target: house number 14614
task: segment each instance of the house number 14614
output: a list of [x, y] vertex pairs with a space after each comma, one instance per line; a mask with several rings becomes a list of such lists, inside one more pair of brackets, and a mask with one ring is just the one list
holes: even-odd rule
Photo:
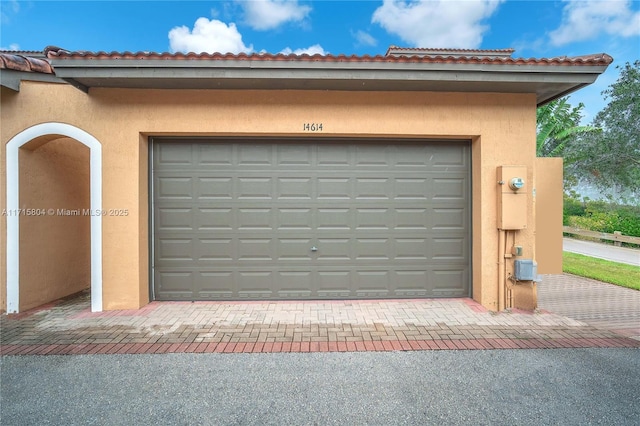
[[323, 127], [322, 123], [304, 123], [303, 126], [303, 131], [312, 132], [322, 131]]

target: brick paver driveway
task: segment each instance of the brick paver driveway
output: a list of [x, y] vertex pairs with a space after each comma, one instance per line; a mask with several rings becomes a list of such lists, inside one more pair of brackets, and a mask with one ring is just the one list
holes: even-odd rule
[[598, 328], [612, 331], [625, 336], [640, 340], [640, 291], [601, 282], [568, 274], [561, 275], [548, 275], [538, 286], [538, 305], [543, 309], [581, 321]]
[[246, 302], [153, 302], [139, 310], [91, 313], [87, 293], [28, 312], [1, 316], [0, 352], [4, 355], [37, 354], [149, 353], [186, 352], [276, 352], [420, 350], [585, 347], [640, 347], [640, 341], [566, 317], [545, 311], [531, 313], [514, 311], [498, 313], [489, 312], [471, 299], [443, 299], [356, 301]]

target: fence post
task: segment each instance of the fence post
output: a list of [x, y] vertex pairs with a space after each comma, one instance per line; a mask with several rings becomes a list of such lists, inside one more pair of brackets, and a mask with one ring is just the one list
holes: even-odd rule
[[[620, 231], [615, 231], [612, 233], [616, 236], [621, 236], [622, 234], [622, 232]], [[622, 243], [619, 241], [615, 241], [614, 244], [615, 246], [620, 247]]]

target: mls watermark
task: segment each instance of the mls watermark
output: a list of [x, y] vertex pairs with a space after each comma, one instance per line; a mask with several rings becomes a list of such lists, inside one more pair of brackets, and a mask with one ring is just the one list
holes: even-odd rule
[[123, 217], [129, 215], [129, 209], [80, 209], [50, 208], [46, 209], [42, 208], [25, 208], [23, 209], [3, 209], [0, 214], [2, 216], [28, 216], [32, 217], [45, 216], [57, 216], [61, 217], [74, 216], [106, 216]]

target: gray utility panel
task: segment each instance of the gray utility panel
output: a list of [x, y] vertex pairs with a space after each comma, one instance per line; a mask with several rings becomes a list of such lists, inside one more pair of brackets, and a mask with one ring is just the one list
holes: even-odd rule
[[258, 140], [181, 140], [156, 138], [152, 143], [153, 221], [153, 274], [152, 295], [155, 300], [347, 299], [435, 297], [465, 297], [470, 295], [471, 256], [470, 149], [468, 141], [369, 141], [312, 139], [290, 141]]

